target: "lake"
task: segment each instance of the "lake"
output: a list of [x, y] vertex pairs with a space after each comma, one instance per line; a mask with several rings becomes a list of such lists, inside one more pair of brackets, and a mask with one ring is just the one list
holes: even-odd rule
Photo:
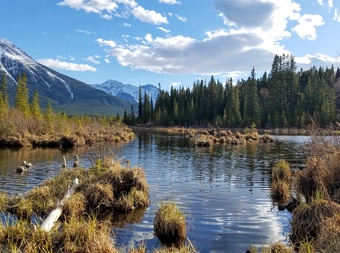
[[[242, 146], [218, 145], [211, 147], [196, 147], [188, 137], [146, 132], [136, 132], [136, 139], [122, 146], [119, 152], [115, 149], [119, 156], [130, 161], [131, 166], [138, 166], [144, 169], [150, 188], [151, 204], [139, 223], [124, 223], [122, 227], [115, 229], [116, 244], [122, 252], [127, 252], [128, 247], [133, 247], [144, 241], [149, 251], [160, 246], [158, 241], [153, 234], [153, 225], [154, 213], [161, 201], [175, 201], [187, 215], [188, 225], [188, 238], [197, 248], [199, 252], [244, 252], [252, 245], [260, 247], [266, 244], [278, 241], [286, 242], [289, 231], [290, 212], [280, 211], [272, 203], [270, 196], [271, 168], [274, 162], [280, 159], [285, 159], [290, 163], [293, 170], [303, 168], [306, 155], [303, 146], [310, 138], [306, 136], [274, 136], [275, 142], [270, 144], [252, 143]], [[61, 168], [63, 154], [67, 158], [68, 166], [72, 166], [74, 154], [78, 154], [80, 158], [80, 164], [85, 167], [89, 167], [89, 162], [82, 154], [84, 150], [74, 150], [68, 153], [57, 149], [23, 149], [19, 150], [3, 149], [0, 153], [0, 190], [14, 194], [21, 194], [56, 174]], [[34, 166], [30, 172], [23, 174], [17, 174], [14, 169], [24, 160], [31, 162]]]

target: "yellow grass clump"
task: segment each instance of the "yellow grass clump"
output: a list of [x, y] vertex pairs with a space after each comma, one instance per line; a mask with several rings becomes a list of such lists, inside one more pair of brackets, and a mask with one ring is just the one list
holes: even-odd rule
[[155, 234], [162, 244], [168, 246], [173, 247], [180, 248], [184, 245], [186, 237], [186, 221], [184, 213], [180, 209], [174, 202], [164, 202], [160, 204], [158, 211], [155, 213], [154, 226], [154, 230]]
[[272, 181], [277, 181], [282, 180], [288, 182], [290, 181], [291, 177], [291, 171], [290, 166], [288, 162], [284, 160], [280, 160], [276, 162], [272, 168]]
[[291, 194], [290, 190], [291, 170], [289, 164], [289, 163], [284, 160], [280, 160], [276, 162], [272, 168], [272, 175], [271, 192], [271, 196], [274, 202], [279, 202], [277, 203], [283, 204], [287, 202], [290, 198]]

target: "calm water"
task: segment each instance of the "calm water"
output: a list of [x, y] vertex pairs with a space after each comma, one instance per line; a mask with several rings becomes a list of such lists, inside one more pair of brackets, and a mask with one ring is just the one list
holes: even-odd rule
[[[286, 159], [292, 166], [293, 171], [303, 167], [305, 156], [303, 145], [308, 141], [308, 137], [302, 136], [275, 136], [276, 142], [272, 144], [249, 144], [245, 146], [230, 146], [196, 147], [187, 137], [145, 133], [136, 133], [137, 139], [123, 146], [122, 157], [130, 160], [132, 166], [138, 166], [144, 168], [150, 188], [151, 203], [140, 222], [132, 224], [125, 222], [124, 227], [115, 230], [117, 245], [123, 251], [143, 241], [147, 243], [147, 248], [151, 250], [160, 246], [153, 234], [153, 218], [159, 202], [169, 200], [174, 201], [187, 213], [189, 225], [188, 237], [200, 252], [244, 252], [252, 245], [261, 246], [278, 240], [286, 242], [289, 229], [290, 214], [285, 211], [279, 211], [273, 206], [269, 195], [270, 191], [270, 168], [277, 159]], [[71, 167], [73, 154], [82, 152], [64, 153], [59, 150], [44, 149], [24, 150], [15, 151], [6, 149], [0, 151], [0, 190], [12, 193], [22, 193], [54, 175], [60, 170], [62, 162], [62, 156], [65, 155]], [[34, 168], [29, 172], [19, 176], [15, 171], [15, 167], [24, 160], [34, 163]], [[80, 162], [84, 166], [88, 166], [88, 161], [82, 157]]]

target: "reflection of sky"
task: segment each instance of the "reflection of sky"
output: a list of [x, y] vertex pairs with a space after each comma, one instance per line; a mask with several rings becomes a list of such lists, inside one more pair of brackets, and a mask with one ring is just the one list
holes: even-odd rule
[[[271, 165], [278, 159], [289, 159], [295, 162], [303, 160], [303, 154], [296, 149], [300, 147], [288, 139], [277, 144], [240, 146], [228, 146], [204, 148], [198, 148], [191, 144], [184, 138], [176, 138], [174, 145], [169, 136], [165, 137], [153, 136], [156, 138], [149, 140], [145, 139], [140, 143], [131, 144], [130, 159], [132, 165], [137, 165], [145, 169], [150, 188], [152, 204], [146, 212], [142, 224], [133, 224], [131, 230], [119, 230], [118, 245], [135, 245], [138, 241], [145, 240], [149, 249], [160, 247], [157, 239], [152, 238], [154, 213], [160, 201], [173, 200], [177, 202], [179, 206], [189, 214], [189, 228], [188, 237], [200, 252], [244, 252], [252, 245], [261, 246], [265, 244], [278, 241], [286, 242], [286, 236], [289, 230], [289, 214], [285, 212], [280, 212], [273, 208], [269, 194], [270, 176]], [[138, 147], [140, 151], [135, 151], [133, 145]]]
[[[129, 159], [132, 166], [138, 166], [144, 169], [150, 188], [151, 205], [146, 211], [142, 221], [137, 224], [128, 224], [122, 229], [116, 229], [117, 246], [133, 246], [142, 241], [146, 241], [148, 249], [159, 248], [159, 243], [153, 234], [153, 225], [154, 213], [157, 209], [157, 204], [164, 200], [174, 200], [188, 214], [189, 222], [189, 229], [188, 236], [195, 246], [202, 252], [244, 252], [252, 245], [261, 245], [279, 240], [286, 241], [286, 235], [289, 229], [289, 214], [285, 212], [280, 212], [275, 208], [271, 211], [272, 207], [269, 195], [270, 175], [271, 164], [279, 159], [287, 159], [294, 168], [303, 163], [304, 154], [301, 145], [307, 138], [293, 136], [285, 137], [274, 136], [279, 139], [276, 143], [241, 146], [222, 146], [206, 148], [199, 148], [190, 143], [187, 138], [153, 135], [146, 138], [138, 138], [124, 147], [123, 158]], [[61, 167], [63, 153], [58, 150], [33, 150], [29, 153], [2, 151], [0, 185], [4, 188], [27, 189], [59, 171]], [[15, 166], [23, 160], [27, 160], [33, 163], [32, 171], [23, 175], [17, 175], [14, 171]], [[73, 154], [65, 154], [68, 162], [72, 163]]]

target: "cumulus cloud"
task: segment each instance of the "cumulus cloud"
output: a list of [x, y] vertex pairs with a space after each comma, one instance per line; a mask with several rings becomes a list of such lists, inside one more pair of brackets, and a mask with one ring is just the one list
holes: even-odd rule
[[111, 0], [88, 0], [90, 1], [82, 0], [62, 0], [64, 1], [58, 3], [58, 5], [63, 6], [67, 6], [74, 9], [79, 10], [83, 10], [88, 13], [95, 13], [101, 16], [106, 19], [111, 19], [112, 17], [112, 13], [114, 13], [118, 7], [118, 5], [115, 1]]
[[[133, 0], [64, 0], [58, 3], [59, 6], [66, 6], [76, 10], [83, 10], [88, 13], [94, 13], [99, 15], [103, 18], [109, 20], [113, 18], [113, 16], [117, 17], [126, 18], [131, 14], [136, 18], [143, 22], [159, 25], [164, 23], [168, 23], [167, 19], [160, 14], [153, 10], [147, 10], [137, 4], [137, 2]], [[180, 2], [172, 0], [160, 0], [165, 3], [172, 4], [179, 4]], [[123, 5], [123, 10], [119, 14], [120, 5]]]
[[324, 23], [322, 16], [318, 15], [304, 14], [298, 21], [299, 24], [292, 29], [297, 33], [300, 38], [311, 40], [315, 40], [317, 37], [316, 27], [319, 26], [323, 25]]
[[157, 25], [164, 24], [162, 23], [168, 24], [167, 18], [162, 16], [161, 14], [156, 12], [153, 10], [147, 10], [140, 6], [138, 6], [131, 11], [131, 12], [134, 17], [144, 22], [153, 24]]
[[273, 24], [270, 18], [275, 10], [275, 6], [274, 3], [255, 0], [227, 0], [229, 1], [221, 0], [215, 0], [215, 6], [216, 10], [220, 11], [224, 18], [226, 23], [230, 25], [235, 25], [238, 27], [255, 27], [270, 28]]
[[[293, 31], [302, 38], [311, 40], [317, 38], [316, 28], [324, 23], [323, 18], [319, 15], [301, 14], [301, 5], [291, 0], [213, 0], [218, 15], [223, 18], [225, 27], [206, 31], [204, 37], [199, 39], [185, 35], [169, 36], [170, 30], [166, 29], [160, 25], [169, 23], [164, 16], [154, 11], [148, 11], [138, 5], [131, 10], [132, 15], [142, 21], [159, 25], [157, 28], [167, 34], [161, 37], [156, 37], [149, 33], [142, 37], [134, 37], [130, 40], [118, 41], [100, 39], [96, 41], [102, 46], [106, 46], [105, 50], [110, 56], [115, 58], [120, 65], [129, 67], [133, 69], [140, 69], [158, 73], [177, 74], [187, 74], [233, 76], [239, 76], [243, 73], [249, 73], [254, 66], [256, 71], [269, 71], [275, 54], [291, 54], [284, 46], [283, 41], [290, 38]], [[323, 62], [323, 64], [332, 63], [334, 59], [325, 57], [319, 53], [312, 56], [296, 58], [301, 67]], [[173, 13], [168, 13], [168, 17], [181, 17]]]
[[333, 64], [335, 65], [339, 65], [340, 63], [340, 61], [338, 57], [332, 57], [324, 54], [318, 53], [313, 55], [309, 54], [306, 55], [301, 57], [295, 57], [295, 60], [298, 66], [304, 69], [310, 68], [314, 66], [329, 66]]
[[53, 69], [58, 69], [72, 71], [79, 72], [83, 72], [88, 71], [95, 72], [97, 69], [89, 65], [85, 64], [79, 64], [73, 63], [52, 59], [39, 59], [41, 60], [37, 60], [40, 64], [44, 65]]
[[253, 66], [266, 66], [270, 65], [273, 57], [272, 53], [264, 49], [258, 47], [263, 42], [259, 37], [254, 34], [227, 34], [217, 36], [213, 36], [204, 40], [199, 41], [189, 37], [178, 36], [166, 38], [154, 38], [149, 34], [145, 36], [143, 45], [121, 45], [109, 51], [110, 55], [114, 56], [118, 60], [121, 65], [137, 69], [142, 69], [160, 73], [181, 74], [191, 73], [204, 74], [212, 74], [230, 72], [234, 71], [236, 67], [243, 71], [250, 72]]

